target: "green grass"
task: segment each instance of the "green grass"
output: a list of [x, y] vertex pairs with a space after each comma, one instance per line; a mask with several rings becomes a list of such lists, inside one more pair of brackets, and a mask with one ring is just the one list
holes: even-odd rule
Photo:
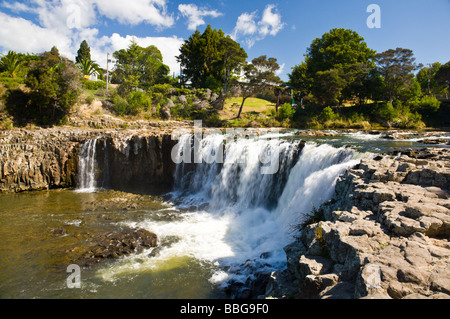
[[[271, 109], [275, 109], [275, 104], [262, 99], [256, 98], [248, 98], [245, 102], [241, 116], [243, 119], [249, 116], [253, 116], [257, 113], [262, 114], [269, 114]], [[231, 98], [227, 99], [225, 103], [224, 110], [220, 112], [221, 119], [227, 120], [234, 119], [237, 115], [240, 107], [242, 103], [242, 98], [241, 97], [237, 98]]]

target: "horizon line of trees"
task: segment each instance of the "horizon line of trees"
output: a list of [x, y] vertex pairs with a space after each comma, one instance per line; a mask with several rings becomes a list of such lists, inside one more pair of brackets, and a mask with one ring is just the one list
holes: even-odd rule
[[[321, 116], [321, 120], [332, 117], [332, 113], [345, 113], [343, 107], [345, 103], [358, 106], [361, 113], [368, 104], [376, 109], [374, 118], [389, 122], [403, 116], [417, 122], [428, 113], [437, 111], [440, 103], [428, 95], [447, 93], [450, 85], [450, 61], [443, 65], [437, 62], [427, 66], [417, 64], [412, 50], [401, 48], [392, 49], [379, 53], [369, 48], [363, 38], [356, 31], [340, 28], [332, 29], [321, 37], [314, 39], [304, 55], [304, 62], [292, 67], [288, 82], [282, 82], [276, 74], [280, 67], [276, 58], [263, 55], [249, 62], [247, 53], [239, 44], [221, 30], [217, 30], [208, 25], [203, 33], [196, 31], [184, 42], [177, 57], [182, 71], [178, 78], [171, 77], [169, 67], [163, 63], [162, 54], [156, 46], [140, 47], [133, 39], [128, 48], [114, 52], [115, 66], [111, 72], [112, 82], [119, 85], [117, 92], [123, 100], [135, 92], [148, 93], [151, 98], [152, 87], [162, 85], [184, 89], [188, 83], [192, 89], [209, 89], [219, 95], [219, 109], [223, 108], [225, 101], [233, 87], [240, 86], [242, 101], [237, 118], [241, 116], [246, 98], [265, 94], [276, 103], [276, 114], [279, 110], [281, 96], [286, 94], [286, 88], [293, 89], [301, 105], [295, 110], [287, 110], [291, 117], [302, 117], [305, 109], [327, 113], [331, 116]], [[40, 116], [45, 118], [44, 122], [57, 123], [77, 100], [81, 88], [86, 85], [82, 78], [97, 72], [102, 80], [104, 71], [91, 57], [89, 45], [83, 40], [74, 61], [61, 57], [56, 47], [41, 54], [23, 54], [10, 51], [0, 58], [0, 73], [9, 78], [24, 78], [23, 82], [31, 91], [26, 102], [26, 108], [33, 109], [33, 105], [39, 111], [30, 113], [38, 117], [39, 113], [47, 112], [46, 105], [51, 111]]]

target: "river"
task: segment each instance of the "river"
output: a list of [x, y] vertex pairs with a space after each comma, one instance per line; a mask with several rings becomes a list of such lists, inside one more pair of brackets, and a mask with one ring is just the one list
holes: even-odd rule
[[[291, 242], [296, 233], [296, 225], [306, 219], [312, 208], [330, 199], [337, 179], [347, 169], [358, 163], [361, 158], [396, 149], [430, 147], [419, 143], [419, 139], [389, 140], [367, 133], [346, 133], [336, 136], [315, 138], [296, 137], [296, 131], [285, 131], [278, 135], [257, 139], [244, 139], [222, 145], [223, 136], [209, 136], [202, 141], [200, 149], [204, 160], [213, 155], [218, 160], [221, 149], [225, 148], [223, 161], [190, 165], [181, 159], [193, 151], [189, 136], [182, 137], [176, 154], [179, 161], [175, 174], [175, 186], [172, 192], [162, 196], [126, 193], [100, 188], [92, 180], [95, 158], [95, 140], [88, 141], [80, 155], [81, 181], [78, 190], [56, 190], [0, 195], [0, 232], [2, 240], [0, 247], [0, 298], [95, 298], [210, 299], [225, 298], [224, 287], [231, 282], [245, 282], [248, 277], [260, 271], [268, 272], [285, 267], [286, 259], [282, 248]], [[67, 267], [73, 263], [73, 258], [91, 237], [127, 227], [141, 227], [157, 234], [159, 242], [165, 244], [156, 256], [151, 255], [152, 249], [116, 260], [109, 260], [93, 266], [80, 269], [81, 288], [69, 288]], [[132, 206], [109, 205], [122, 202], [136, 202]], [[300, 140], [308, 141], [302, 150]]]

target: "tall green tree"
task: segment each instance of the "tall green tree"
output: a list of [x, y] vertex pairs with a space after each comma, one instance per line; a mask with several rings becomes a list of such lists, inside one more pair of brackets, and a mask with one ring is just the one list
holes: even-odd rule
[[432, 94], [432, 93], [436, 94], [445, 93], [446, 86], [439, 82], [436, 76], [438, 72], [442, 65], [438, 61], [429, 66], [421, 68], [419, 72], [417, 73], [416, 78], [419, 83], [421, 87], [422, 92], [426, 92], [428, 94]]
[[377, 55], [376, 58], [377, 67], [380, 74], [384, 80], [384, 90], [385, 98], [392, 103], [394, 99], [401, 98], [402, 92], [410, 90], [413, 84], [414, 74], [413, 72], [420, 68], [415, 62], [413, 51], [409, 49], [398, 48], [394, 50], [390, 49]]
[[223, 89], [226, 93], [230, 86], [234, 74], [247, 59], [247, 54], [243, 48], [229, 36], [226, 36], [222, 30], [215, 30], [209, 24], [202, 35], [197, 29], [185, 42], [180, 49], [180, 55], [176, 58], [181, 65], [182, 69], [183, 81], [186, 82], [190, 81], [193, 87], [200, 88]]
[[368, 47], [363, 37], [354, 31], [347, 29], [337, 28], [329, 31], [319, 38], [316, 38], [307, 49], [304, 62], [294, 67], [290, 76], [290, 84], [297, 90], [307, 93], [313, 93], [317, 101], [325, 106], [329, 103], [332, 105], [341, 104], [345, 99], [349, 99], [357, 96], [359, 92], [355, 91], [369, 74], [369, 70], [374, 67], [374, 59], [376, 52]]
[[436, 81], [441, 85], [446, 88], [447, 92], [448, 92], [450, 85], [450, 61], [440, 67], [435, 76]]
[[331, 69], [324, 71], [318, 71], [315, 76], [314, 82], [312, 86], [312, 92], [315, 97], [321, 105], [328, 106], [336, 106], [342, 104], [342, 90], [346, 87], [347, 83], [339, 69]]
[[91, 57], [90, 48], [86, 40], [83, 40], [80, 45], [80, 47], [78, 51], [77, 52], [76, 60], [74, 61], [78, 64], [79, 63], [81, 63], [81, 61], [91, 61]]
[[19, 72], [23, 69], [24, 62], [21, 56], [22, 55], [20, 55], [13, 51], [9, 51], [6, 55], [0, 55], [1, 56], [0, 65], [0, 72], [6, 72], [10, 78], [15, 78]]
[[260, 56], [260, 57], [253, 59], [251, 63], [246, 64], [243, 69], [244, 78], [241, 80], [242, 94], [243, 99], [238, 113], [237, 118], [240, 118], [246, 100], [250, 97], [263, 91], [269, 87], [277, 87], [281, 82], [280, 78], [275, 74], [280, 68], [276, 58], [267, 58], [267, 56]]
[[113, 56], [116, 60], [116, 68], [114, 72], [115, 78], [117, 83], [120, 84], [121, 92], [125, 95], [133, 90], [140, 88], [146, 90], [155, 84], [164, 83], [167, 79], [170, 70], [168, 66], [164, 65], [162, 55], [157, 46], [141, 47], [133, 40], [127, 49], [124, 49], [114, 52]]

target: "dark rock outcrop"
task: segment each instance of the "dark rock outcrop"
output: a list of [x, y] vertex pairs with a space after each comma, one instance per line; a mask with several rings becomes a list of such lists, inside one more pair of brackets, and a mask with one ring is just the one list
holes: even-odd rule
[[111, 232], [103, 236], [96, 237], [91, 239], [92, 245], [78, 260], [79, 265], [90, 266], [106, 259], [114, 259], [135, 253], [139, 253], [146, 249], [158, 246], [157, 245], [157, 235], [141, 228], [135, 229], [128, 229], [118, 232]]
[[93, 138], [97, 138], [96, 147], [96, 178], [99, 187], [106, 187], [121, 190], [133, 190], [137, 188], [151, 193], [160, 194], [170, 190], [173, 183], [173, 173], [175, 166], [171, 158], [171, 151], [176, 142], [171, 139], [171, 130], [160, 131], [155, 129], [134, 131], [130, 130], [102, 130], [67, 128], [56, 128], [54, 129], [41, 129], [0, 131], [0, 192], [16, 192], [60, 188], [69, 188], [76, 187], [78, 183], [77, 177], [79, 172], [79, 152], [84, 142]]

